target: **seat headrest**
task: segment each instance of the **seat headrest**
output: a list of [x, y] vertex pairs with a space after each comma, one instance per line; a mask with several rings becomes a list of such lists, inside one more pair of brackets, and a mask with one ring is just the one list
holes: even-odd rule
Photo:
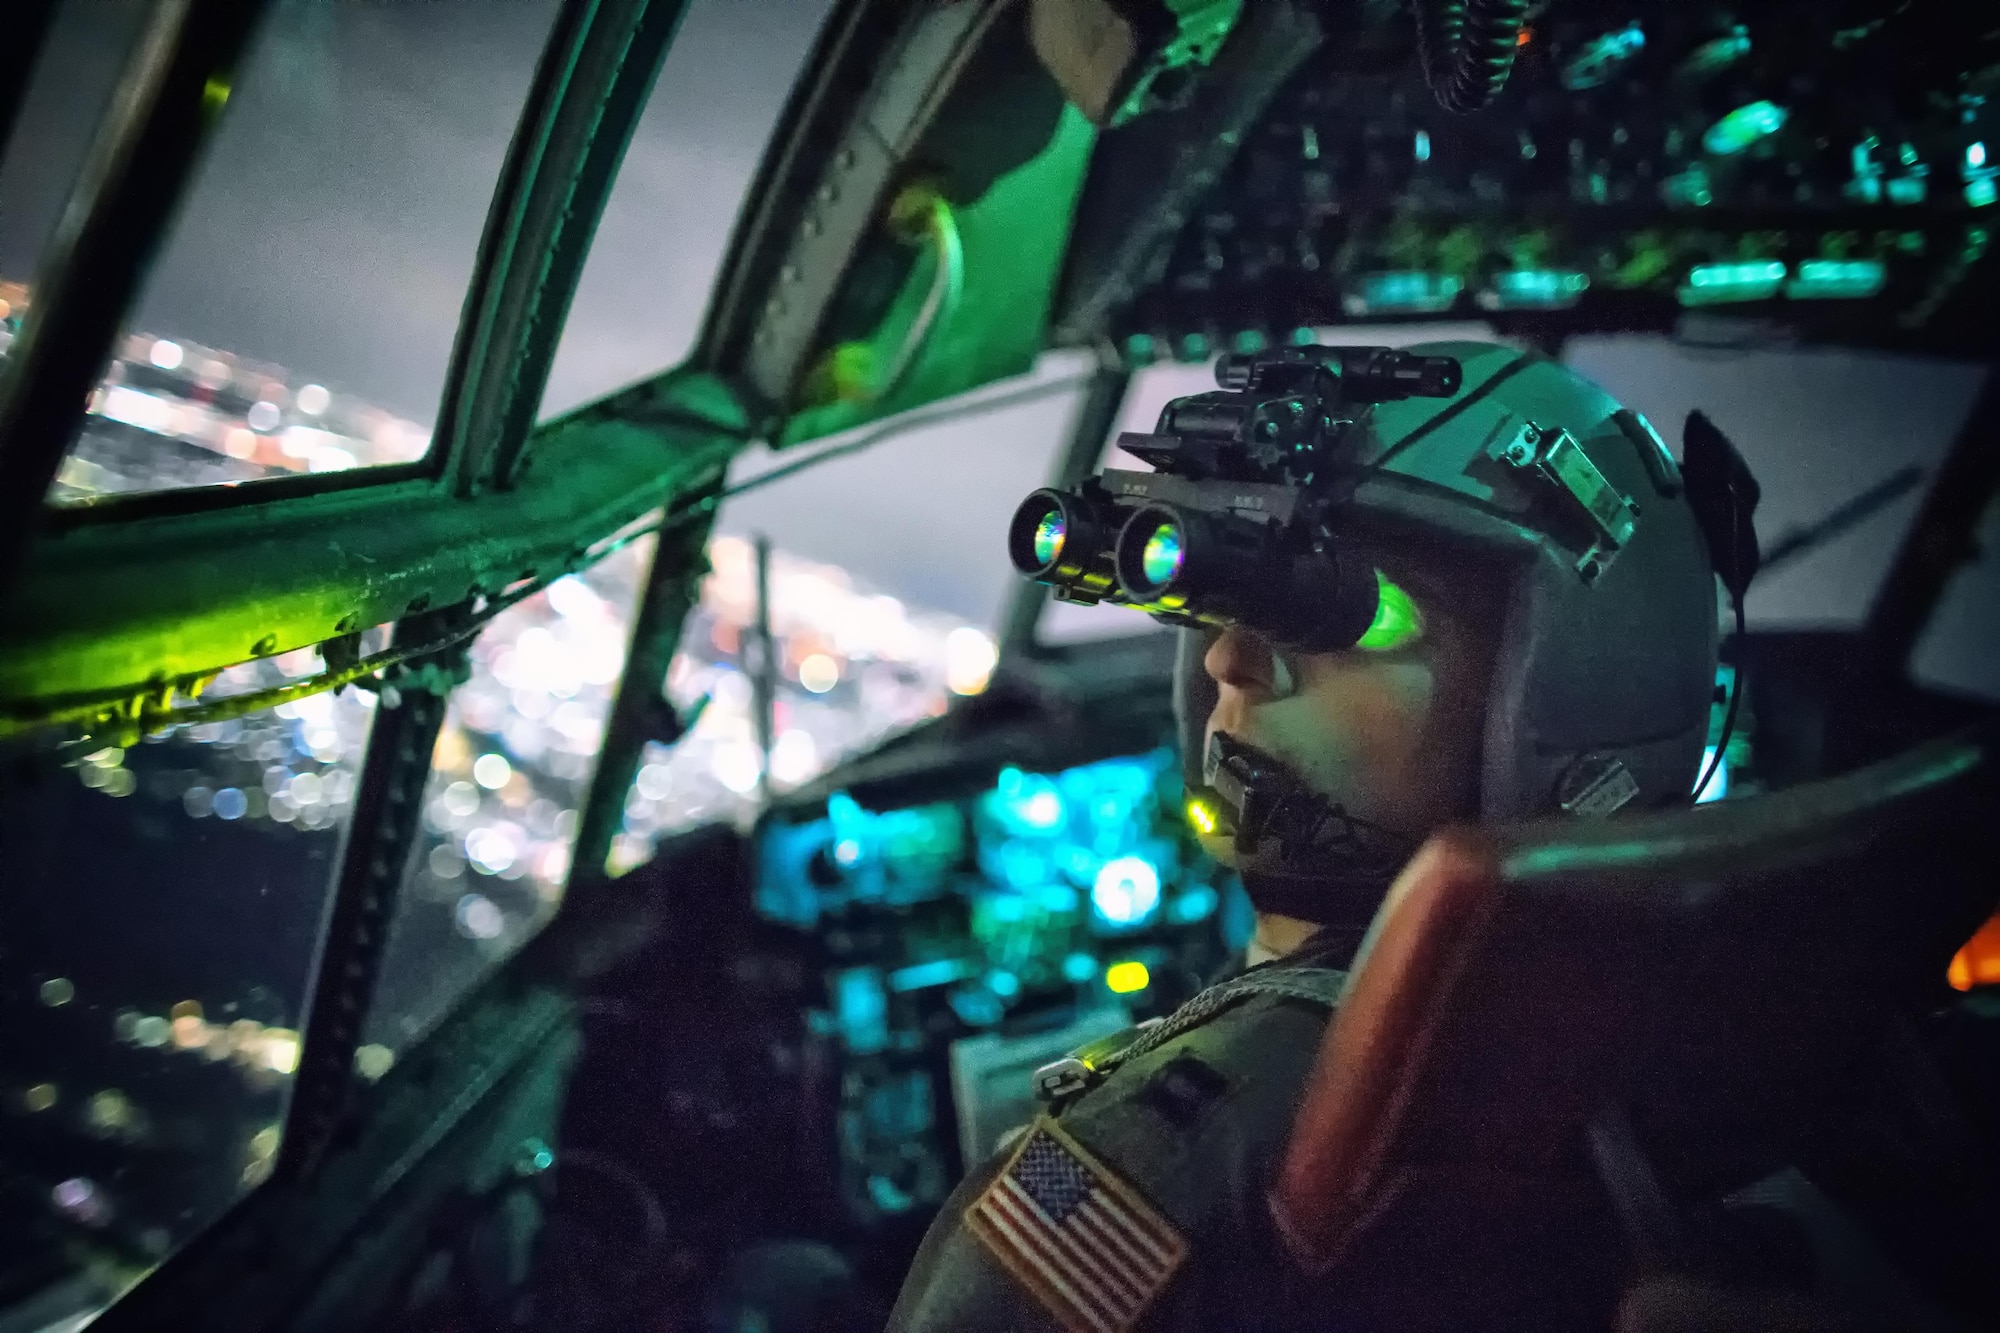
[[1574, 1162], [1583, 1126], [1608, 1107], [1628, 1116], [1665, 1180], [1692, 1192], [1753, 1175], [1886, 1025], [1937, 1000], [1950, 958], [2000, 899], [1995, 734], [1990, 726], [1929, 743], [1863, 770], [1787, 790], [1688, 810], [1588, 823], [1546, 821], [1494, 830], [1451, 830], [1432, 839], [1404, 871], [1378, 914], [1316, 1061], [1270, 1201], [1273, 1216], [1297, 1259], [1316, 1270], [1340, 1263], [1360, 1235], [1407, 1193], [1496, 1173], [1516, 1180], [1560, 1173]]

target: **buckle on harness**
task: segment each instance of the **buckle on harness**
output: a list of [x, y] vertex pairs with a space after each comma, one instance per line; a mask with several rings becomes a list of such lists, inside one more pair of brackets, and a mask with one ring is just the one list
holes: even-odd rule
[[1039, 1101], [1052, 1105], [1089, 1088], [1096, 1080], [1096, 1072], [1082, 1060], [1071, 1055], [1039, 1067], [1033, 1073], [1034, 1094]]

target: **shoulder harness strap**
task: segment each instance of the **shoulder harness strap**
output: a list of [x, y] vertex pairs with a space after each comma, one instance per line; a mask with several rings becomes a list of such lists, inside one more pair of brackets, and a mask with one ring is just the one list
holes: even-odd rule
[[1206, 1023], [1233, 1006], [1258, 995], [1275, 995], [1333, 1008], [1348, 978], [1345, 969], [1302, 966], [1257, 969], [1203, 990], [1164, 1019], [1155, 1019], [1109, 1038], [1094, 1042], [1034, 1072], [1035, 1095], [1044, 1102], [1058, 1107], [1089, 1088], [1095, 1086], [1117, 1068]]

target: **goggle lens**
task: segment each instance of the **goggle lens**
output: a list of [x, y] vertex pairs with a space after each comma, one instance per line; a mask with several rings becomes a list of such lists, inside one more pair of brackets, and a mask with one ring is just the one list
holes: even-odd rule
[[1180, 573], [1185, 559], [1185, 548], [1180, 528], [1172, 523], [1163, 523], [1158, 526], [1145, 543], [1141, 556], [1141, 570], [1145, 578], [1155, 586], [1166, 585]]

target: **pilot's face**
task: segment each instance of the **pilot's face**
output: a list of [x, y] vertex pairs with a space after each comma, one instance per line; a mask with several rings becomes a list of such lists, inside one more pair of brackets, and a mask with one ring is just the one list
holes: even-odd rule
[[1203, 665], [1219, 690], [1206, 735], [1222, 731], [1275, 757], [1352, 814], [1414, 837], [1476, 814], [1485, 690], [1491, 667], [1491, 603], [1474, 587], [1432, 576], [1385, 556], [1377, 562], [1415, 607], [1417, 626], [1382, 648], [1308, 654], [1278, 647], [1257, 633], [1240, 627], [1224, 631], [1209, 647]]

